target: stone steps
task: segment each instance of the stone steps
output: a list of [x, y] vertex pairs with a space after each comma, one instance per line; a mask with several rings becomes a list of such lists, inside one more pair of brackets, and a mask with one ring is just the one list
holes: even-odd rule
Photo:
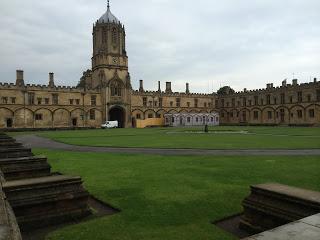
[[26, 157], [33, 156], [32, 152], [30, 148], [18, 147], [14, 147], [10, 148], [6, 147], [1, 147], [0, 150], [0, 158], [9, 158]]
[[247, 231], [247, 232], [256, 233], [262, 232], [315, 214], [320, 213], [320, 192], [317, 192], [274, 183], [267, 184], [263, 184], [251, 186], [251, 194], [246, 198], [244, 200], [242, 204], [244, 209], [244, 214], [240, 222], [240, 228]]
[[[34, 156], [30, 148], [25, 148], [19, 143], [9, 136], [0, 133], [0, 173], [2, 188], [7, 200], [11, 206], [20, 228], [23, 231], [27, 231], [53, 225], [60, 224], [64, 222], [73, 221], [89, 215], [91, 212], [88, 204], [89, 194], [83, 187], [81, 178], [77, 177], [62, 175], [53, 175], [51, 172], [51, 167], [47, 162], [47, 158], [42, 156]], [[2, 236], [0, 231], [0, 240]]]
[[6, 148], [4, 147], [13, 148], [17, 148], [22, 147], [22, 144], [20, 143], [12, 142], [8, 142], [4, 143], [0, 142], [0, 148]]
[[1, 137], [0, 135], [0, 143], [5, 142], [15, 142], [17, 141], [13, 138], [9, 137]]
[[16, 141], [16, 140], [11, 138], [7, 139], [0, 138], [0, 147], [22, 147], [22, 144], [17, 142]]
[[10, 203], [15, 213], [18, 222], [22, 231], [46, 226], [54, 224], [53, 225], [87, 216], [91, 213], [87, 203], [89, 196], [88, 192], [82, 187], [82, 181], [80, 177], [74, 177], [62, 175], [57, 175], [38, 178], [19, 180], [6, 182], [3, 184], [3, 188]]
[[7, 141], [15, 141], [15, 139], [6, 135], [0, 135], [0, 141], [4, 141], [2, 142]]
[[32, 178], [52, 175], [50, 173], [51, 166], [47, 163], [47, 159], [46, 157], [36, 156], [32, 156], [30, 157], [8, 158], [0, 159], [0, 168], [3, 174], [5, 179], [8, 181], [12, 180], [16, 180], [28, 178]]

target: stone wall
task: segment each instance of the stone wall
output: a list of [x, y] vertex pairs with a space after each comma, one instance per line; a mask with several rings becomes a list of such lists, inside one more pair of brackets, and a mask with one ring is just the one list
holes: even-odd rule
[[170, 88], [165, 91], [144, 91], [142, 84], [140, 90], [132, 92], [132, 119], [145, 119], [157, 117], [163, 117], [164, 114], [187, 113], [208, 113], [219, 112], [221, 124], [229, 124], [276, 125], [320, 125], [320, 83], [315, 78], [314, 82], [308, 83], [298, 84], [297, 80], [293, 80], [293, 84], [287, 84], [284, 81], [281, 87], [273, 87], [273, 84], [268, 84], [266, 89], [250, 90], [245, 90], [241, 92], [222, 94], [194, 94], [189, 92], [189, 85], [185, 93], [171, 92], [171, 83], [169, 84]]
[[238, 92], [224, 95], [219, 95], [216, 104], [220, 111], [221, 123], [226, 124], [230, 123], [237, 124], [268, 124], [277, 125], [281, 124], [286, 125], [320, 125], [320, 82], [315, 79], [314, 82], [299, 84], [294, 79], [293, 84], [286, 84], [285, 81], [281, 87], [273, 87], [273, 84], [268, 84], [266, 89], [255, 90]]
[[[102, 121], [102, 116], [101, 97], [100, 92], [94, 91], [86, 91], [80, 88], [60, 87], [37, 86], [35, 85], [18, 86], [13, 84], [0, 84], [0, 128], [55, 128], [78, 127], [99, 127]], [[92, 102], [92, 98], [95, 98], [95, 102]], [[55, 100], [55, 95], [58, 98]]]
[[187, 91], [183, 93], [177, 92], [172, 92], [170, 83], [170, 88], [165, 91], [145, 91], [142, 89], [133, 92], [131, 97], [132, 109], [132, 118], [137, 119], [145, 119], [158, 117], [163, 118], [164, 114], [189, 113], [211, 113], [217, 111], [215, 104], [216, 94], [201, 94], [191, 93]]
[[[0, 239], [11, 240], [22, 240], [21, 234], [18, 226], [16, 218], [10, 205], [6, 199], [6, 198], [5, 194], [2, 189], [2, 184], [4, 180], [2, 176], [0, 178], [0, 231]], [[1, 170], [0, 173], [1, 175]]]

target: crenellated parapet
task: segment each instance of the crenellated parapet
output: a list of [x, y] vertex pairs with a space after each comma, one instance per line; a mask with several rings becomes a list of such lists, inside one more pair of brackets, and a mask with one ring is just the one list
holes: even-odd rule
[[197, 97], [210, 98], [214, 97], [217, 94], [213, 93], [209, 94], [201, 93], [194, 93], [190, 92], [189, 85], [189, 83], [186, 83], [186, 91], [184, 92], [173, 92], [171, 86], [171, 82], [166, 82], [166, 90], [161, 92], [160, 81], [158, 81], [158, 90], [156, 91], [152, 91], [144, 90], [143, 84], [143, 80], [140, 80], [139, 83], [139, 90], [133, 90], [132, 93], [133, 95], [138, 96], [150, 96], [169, 97], [186, 97], [195, 98]]
[[60, 92], [64, 92], [83, 93], [93, 93], [97, 94], [100, 92], [96, 89], [84, 88], [80, 87], [70, 86], [55, 86], [51, 87], [47, 85], [33, 84], [27, 84], [23, 86], [20, 86], [13, 83], [4, 83], [0, 82], [0, 89], [3, 90], [10, 90], [29, 91], [48, 91], [53, 92], [55, 91]]
[[156, 96], [173, 97], [212, 97], [217, 95], [213, 93], [212, 94], [196, 93], [191, 93], [177, 92], [173, 92], [169, 93], [162, 91], [161, 92], [157, 91], [144, 91], [142, 92], [138, 90], [134, 90], [132, 93], [133, 95], [142, 96]]
[[257, 95], [262, 94], [276, 92], [288, 92], [294, 90], [301, 90], [311, 88], [315, 88], [320, 87], [320, 82], [315, 78], [313, 82], [303, 83], [298, 84], [297, 79], [293, 79], [292, 84], [287, 84], [286, 81], [283, 81], [281, 86], [276, 86], [276, 87], [271, 83], [267, 84], [266, 88], [257, 89], [249, 90], [245, 89], [242, 91], [240, 91], [233, 93], [223, 95], [220, 97], [228, 97], [232, 95], [241, 96], [239, 95], [255, 94]]

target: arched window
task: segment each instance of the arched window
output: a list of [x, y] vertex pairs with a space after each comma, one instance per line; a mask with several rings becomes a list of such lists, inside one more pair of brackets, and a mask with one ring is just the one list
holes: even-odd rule
[[121, 96], [122, 94], [122, 92], [121, 83], [117, 81], [113, 81], [115, 82], [112, 82], [110, 86], [111, 90], [111, 96]]
[[115, 29], [114, 27], [112, 30], [112, 43], [115, 44], [117, 43], [118, 36], [117, 31], [116, 27]]

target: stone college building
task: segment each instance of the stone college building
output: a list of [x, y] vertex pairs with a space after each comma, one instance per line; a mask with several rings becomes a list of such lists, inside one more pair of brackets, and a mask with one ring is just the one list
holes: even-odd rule
[[318, 125], [320, 121], [320, 83], [315, 78], [313, 82], [300, 84], [295, 78], [290, 84], [284, 81], [280, 87], [276, 87], [268, 83], [266, 89], [250, 90], [235, 92], [229, 87], [222, 88], [217, 93], [207, 94], [191, 93], [187, 82], [185, 92], [174, 92], [171, 88], [171, 82], [166, 82], [166, 89], [161, 89], [159, 84], [158, 91], [146, 91], [141, 80], [139, 90], [133, 90], [128, 69], [128, 58], [126, 50], [126, 39], [125, 28], [121, 23], [111, 12], [108, 4], [107, 12], [93, 25], [93, 42], [92, 69], [85, 71], [77, 87], [55, 86], [54, 73], [49, 73], [48, 85], [30, 85], [25, 83], [22, 69], [16, 71], [16, 84], [6, 83], [0, 83], [0, 128], [58, 128], [81, 127], [98, 127], [107, 120], [118, 120], [120, 127], [137, 127], [137, 121], [148, 119], [161, 119], [164, 125], [199, 125], [211, 123], [229, 124], [302, 125]]

